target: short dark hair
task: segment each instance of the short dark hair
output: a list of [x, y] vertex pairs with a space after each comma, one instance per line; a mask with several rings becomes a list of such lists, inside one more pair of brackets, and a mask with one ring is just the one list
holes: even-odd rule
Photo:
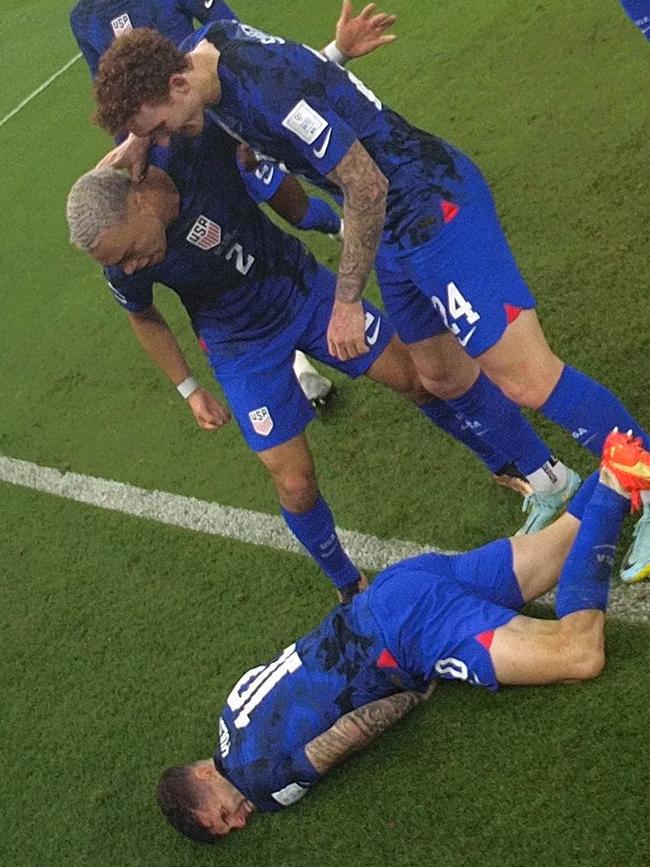
[[169, 40], [151, 28], [137, 28], [115, 40], [101, 58], [94, 86], [94, 95], [97, 103], [96, 122], [113, 136], [124, 131], [128, 122], [144, 104], [155, 105], [166, 101], [169, 95], [169, 80], [172, 74], [184, 72], [188, 67], [186, 55]]
[[159, 806], [169, 824], [188, 838], [196, 842], [214, 844], [220, 837], [212, 833], [199, 822], [195, 812], [200, 808], [203, 798], [200, 790], [192, 771], [192, 764], [168, 768], [162, 775], [158, 783], [156, 795]]

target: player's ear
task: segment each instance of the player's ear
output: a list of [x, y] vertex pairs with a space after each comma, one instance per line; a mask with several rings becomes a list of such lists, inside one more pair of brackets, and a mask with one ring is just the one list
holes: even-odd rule
[[205, 760], [194, 763], [191, 767], [192, 772], [197, 780], [204, 781], [210, 779], [215, 776], [216, 771], [215, 770], [214, 765], [211, 760]]
[[184, 95], [188, 93], [190, 89], [190, 86], [186, 75], [181, 72], [175, 72], [170, 76], [169, 83], [169, 87], [170, 93], [175, 92], [180, 95]]

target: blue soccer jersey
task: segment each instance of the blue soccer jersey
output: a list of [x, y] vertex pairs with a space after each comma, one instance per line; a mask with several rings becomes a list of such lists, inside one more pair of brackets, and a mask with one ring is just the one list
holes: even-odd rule
[[217, 0], [80, 0], [71, 11], [70, 20], [74, 35], [94, 78], [97, 73], [100, 58], [116, 36], [121, 35], [137, 27], [152, 27], [178, 45], [194, 31], [194, 18], [204, 24], [221, 19], [235, 19], [233, 12], [226, 4]]
[[442, 140], [414, 127], [382, 103], [359, 79], [311, 48], [262, 33], [242, 23], [222, 21], [197, 30], [181, 47], [188, 52], [206, 38], [220, 50], [218, 73], [222, 88], [221, 99], [209, 111], [207, 116], [247, 142], [259, 152], [282, 161], [291, 172], [299, 173], [337, 197], [341, 191], [324, 177], [333, 170], [355, 141], [359, 139], [390, 182], [384, 240], [405, 249], [422, 244], [435, 235], [444, 222], [444, 203], [448, 200], [462, 204], [463, 190], [460, 153]]
[[304, 305], [318, 269], [314, 259], [297, 239], [284, 233], [267, 218], [246, 194], [234, 157], [236, 142], [215, 125], [195, 139], [177, 139], [163, 159], [165, 168], [180, 193], [180, 210], [177, 218], [167, 231], [167, 253], [162, 262], [127, 276], [119, 267], [106, 268], [105, 273], [117, 301], [128, 311], [141, 312], [152, 305], [154, 282], [165, 284], [176, 292], [187, 311], [198, 336], [204, 332], [224, 358], [235, 358], [249, 349], [256, 339], [267, 341], [294, 320]]
[[628, 16], [634, 23], [645, 37], [650, 41], [650, 0], [621, 0], [622, 5]]
[[488, 649], [495, 629], [509, 622], [524, 604], [513, 568], [511, 542], [502, 539], [462, 555], [426, 554], [399, 562], [380, 573], [367, 591], [356, 596], [350, 605], [336, 607], [314, 630], [285, 649], [275, 661], [247, 671], [230, 692], [219, 721], [219, 740], [214, 756], [215, 766], [261, 811], [276, 811], [297, 801], [319, 777], [304, 753], [306, 745], [331, 727], [345, 713], [404, 689], [425, 692], [431, 680], [457, 680], [496, 691], [498, 685]]
[[344, 714], [360, 706], [406, 688], [427, 688], [402, 672], [404, 680], [399, 680], [394, 671], [388, 674], [377, 665], [383, 646], [379, 632], [360, 627], [356, 614], [356, 606], [338, 607], [313, 631], [285, 649], [281, 655], [271, 663], [253, 668], [242, 676], [229, 695], [219, 721], [219, 743], [214, 755], [215, 765], [260, 811], [276, 811], [297, 801], [319, 777], [305, 754], [304, 746], [330, 727]]

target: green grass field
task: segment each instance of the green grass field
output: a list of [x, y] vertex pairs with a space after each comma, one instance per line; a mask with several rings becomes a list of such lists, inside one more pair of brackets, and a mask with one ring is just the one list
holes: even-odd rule
[[[650, 633], [647, 627], [613, 623], [609, 627], [609, 666], [600, 681], [584, 686], [504, 691], [497, 696], [453, 685], [283, 816], [261, 818], [213, 850], [179, 839], [163, 825], [152, 796], [158, 773], [167, 765], [211, 754], [220, 703], [242, 671], [268, 659], [317, 622], [333, 602], [331, 591], [310, 560], [126, 516], [0, 483], [0, 758], [2, 769], [0, 865], [134, 867], [202, 864], [357, 865], [648, 865], [650, 845], [647, 823]], [[649, 422], [647, 229], [650, 213], [647, 179], [650, 133], [645, 90], [650, 50], [614, 1], [394, 1], [400, 39], [393, 47], [357, 63], [355, 69], [380, 96], [420, 126], [435, 130], [477, 159], [492, 182], [510, 240], [534, 291], [549, 340], [563, 357], [609, 384], [641, 420]], [[96, 265], [68, 247], [63, 207], [69, 186], [109, 145], [90, 121], [89, 77], [81, 60], [1, 127], [3, 298], [0, 326], [0, 455], [275, 515], [275, 490], [233, 425], [215, 435], [202, 433], [169, 385], [139, 350]], [[375, 386], [337, 377], [337, 402], [309, 429], [322, 487], [342, 528], [460, 550], [514, 530], [521, 521], [516, 497], [494, 486], [483, 469], [395, 397]], [[1, 0], [0, 120], [77, 52], [67, 21], [70, 2]], [[310, 4], [238, 0], [234, 7], [250, 23], [320, 46], [330, 40], [339, 0]], [[175, 299], [161, 289], [158, 299], [199, 376], [207, 383], [210, 375]], [[594, 462], [560, 431], [535, 421], [560, 457], [586, 474]], [[337, 251], [329, 241], [307, 238], [322, 260], [335, 265]]]

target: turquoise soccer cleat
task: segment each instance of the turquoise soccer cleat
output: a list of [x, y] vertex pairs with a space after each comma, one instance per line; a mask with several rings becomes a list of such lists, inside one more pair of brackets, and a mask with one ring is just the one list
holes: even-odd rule
[[650, 506], [646, 506], [642, 515], [635, 527], [633, 541], [624, 558], [621, 566], [620, 577], [622, 581], [629, 584], [639, 582], [650, 577]]
[[527, 512], [528, 516], [524, 524], [515, 535], [524, 535], [538, 531], [549, 525], [562, 511], [580, 485], [582, 478], [574, 471], [568, 468], [568, 477], [565, 485], [561, 490], [550, 492], [536, 492], [526, 496], [521, 510]]

